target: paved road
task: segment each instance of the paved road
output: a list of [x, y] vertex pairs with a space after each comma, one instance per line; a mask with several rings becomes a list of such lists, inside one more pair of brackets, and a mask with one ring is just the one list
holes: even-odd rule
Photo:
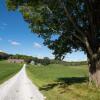
[[25, 67], [26, 65], [24, 64], [23, 68], [13, 77], [1, 85], [0, 86], [0, 100], [44, 100], [44, 97], [40, 92], [37, 87], [33, 84], [32, 83], [29, 78], [28, 78], [26, 74]]

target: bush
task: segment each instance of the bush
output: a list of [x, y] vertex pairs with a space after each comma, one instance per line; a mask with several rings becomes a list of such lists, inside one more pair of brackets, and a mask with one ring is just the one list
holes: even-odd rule
[[45, 65], [49, 65], [50, 63], [50, 59], [48, 57], [44, 57], [43, 62], [42, 64]]

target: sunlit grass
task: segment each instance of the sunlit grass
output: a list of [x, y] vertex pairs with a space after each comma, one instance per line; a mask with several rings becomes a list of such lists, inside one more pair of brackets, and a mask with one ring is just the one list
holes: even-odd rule
[[27, 72], [30, 78], [32, 79], [33, 83], [34, 83], [38, 86], [41, 91], [47, 98], [46, 100], [100, 100], [100, 90], [94, 87], [89, 86], [88, 83], [88, 67], [86, 66], [71, 66], [55, 65], [50, 65], [48, 66], [30, 66], [27, 68]]
[[20, 64], [9, 63], [6, 61], [0, 61], [0, 85], [2, 83], [11, 77], [15, 74], [21, 69], [22, 65]]

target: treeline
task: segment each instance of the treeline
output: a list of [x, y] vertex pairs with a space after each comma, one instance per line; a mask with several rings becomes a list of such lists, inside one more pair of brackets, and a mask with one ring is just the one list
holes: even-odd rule
[[0, 53], [0, 60], [6, 59], [4, 60], [9, 59], [23, 59], [26, 63], [30, 64], [28, 63], [31, 63], [31, 61], [34, 61], [34, 64], [40, 64], [44, 65], [53, 64], [61, 64], [67, 66], [76, 66], [83, 65], [87, 65], [87, 61], [75, 62], [59, 61], [59, 60], [50, 59], [47, 57], [45, 57], [42, 59], [35, 57], [31, 56], [23, 55], [18, 54], [14, 55], [1, 52]]
[[87, 65], [88, 64], [87, 61], [80, 61], [74, 62], [70, 61], [72, 62], [65, 61], [53, 60], [51, 60], [51, 64], [61, 64], [67, 66], [74, 66]]
[[0, 52], [0, 60], [8, 59], [10, 55], [6, 53], [2, 52]]
[[15, 55], [11, 55], [10, 54], [9, 59], [23, 59], [25, 62], [30, 63], [32, 61], [33, 57], [32, 56], [22, 55], [17, 54]]
[[47, 65], [51, 63], [51, 60], [47, 57], [42, 58], [44, 59], [40, 59], [36, 57], [33, 57], [33, 62], [34, 60], [35, 64], [38, 64]]
[[16, 54], [17, 55], [10, 55], [9, 59], [22, 59], [28, 64], [32, 62], [30, 61], [34, 61], [34, 64], [39, 64], [46, 65], [50, 64], [50, 59], [47, 57], [42, 58], [44, 59], [40, 59], [36, 57], [29, 56]]
[[44, 65], [53, 64], [61, 64], [67, 66], [74, 66], [87, 65], [87, 61], [71, 62], [63, 61], [62, 61], [51, 59], [50, 59], [47, 57], [45, 57], [42, 59], [36, 57], [23, 55], [15, 54], [17, 55], [10, 55], [10, 57], [8, 58], [13, 59], [25, 59], [23, 60], [27, 63], [31, 63], [29, 62], [34, 61], [34, 64], [40, 64]]

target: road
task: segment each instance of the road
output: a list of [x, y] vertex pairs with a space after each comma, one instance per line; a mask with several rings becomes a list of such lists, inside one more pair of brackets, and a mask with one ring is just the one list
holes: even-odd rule
[[43, 95], [42, 95], [38, 89], [31, 81], [28, 77], [25, 70], [26, 65], [24, 64], [22, 69], [14, 76], [10, 79], [1, 85], [0, 86], [0, 100], [43, 100], [45, 99]]

